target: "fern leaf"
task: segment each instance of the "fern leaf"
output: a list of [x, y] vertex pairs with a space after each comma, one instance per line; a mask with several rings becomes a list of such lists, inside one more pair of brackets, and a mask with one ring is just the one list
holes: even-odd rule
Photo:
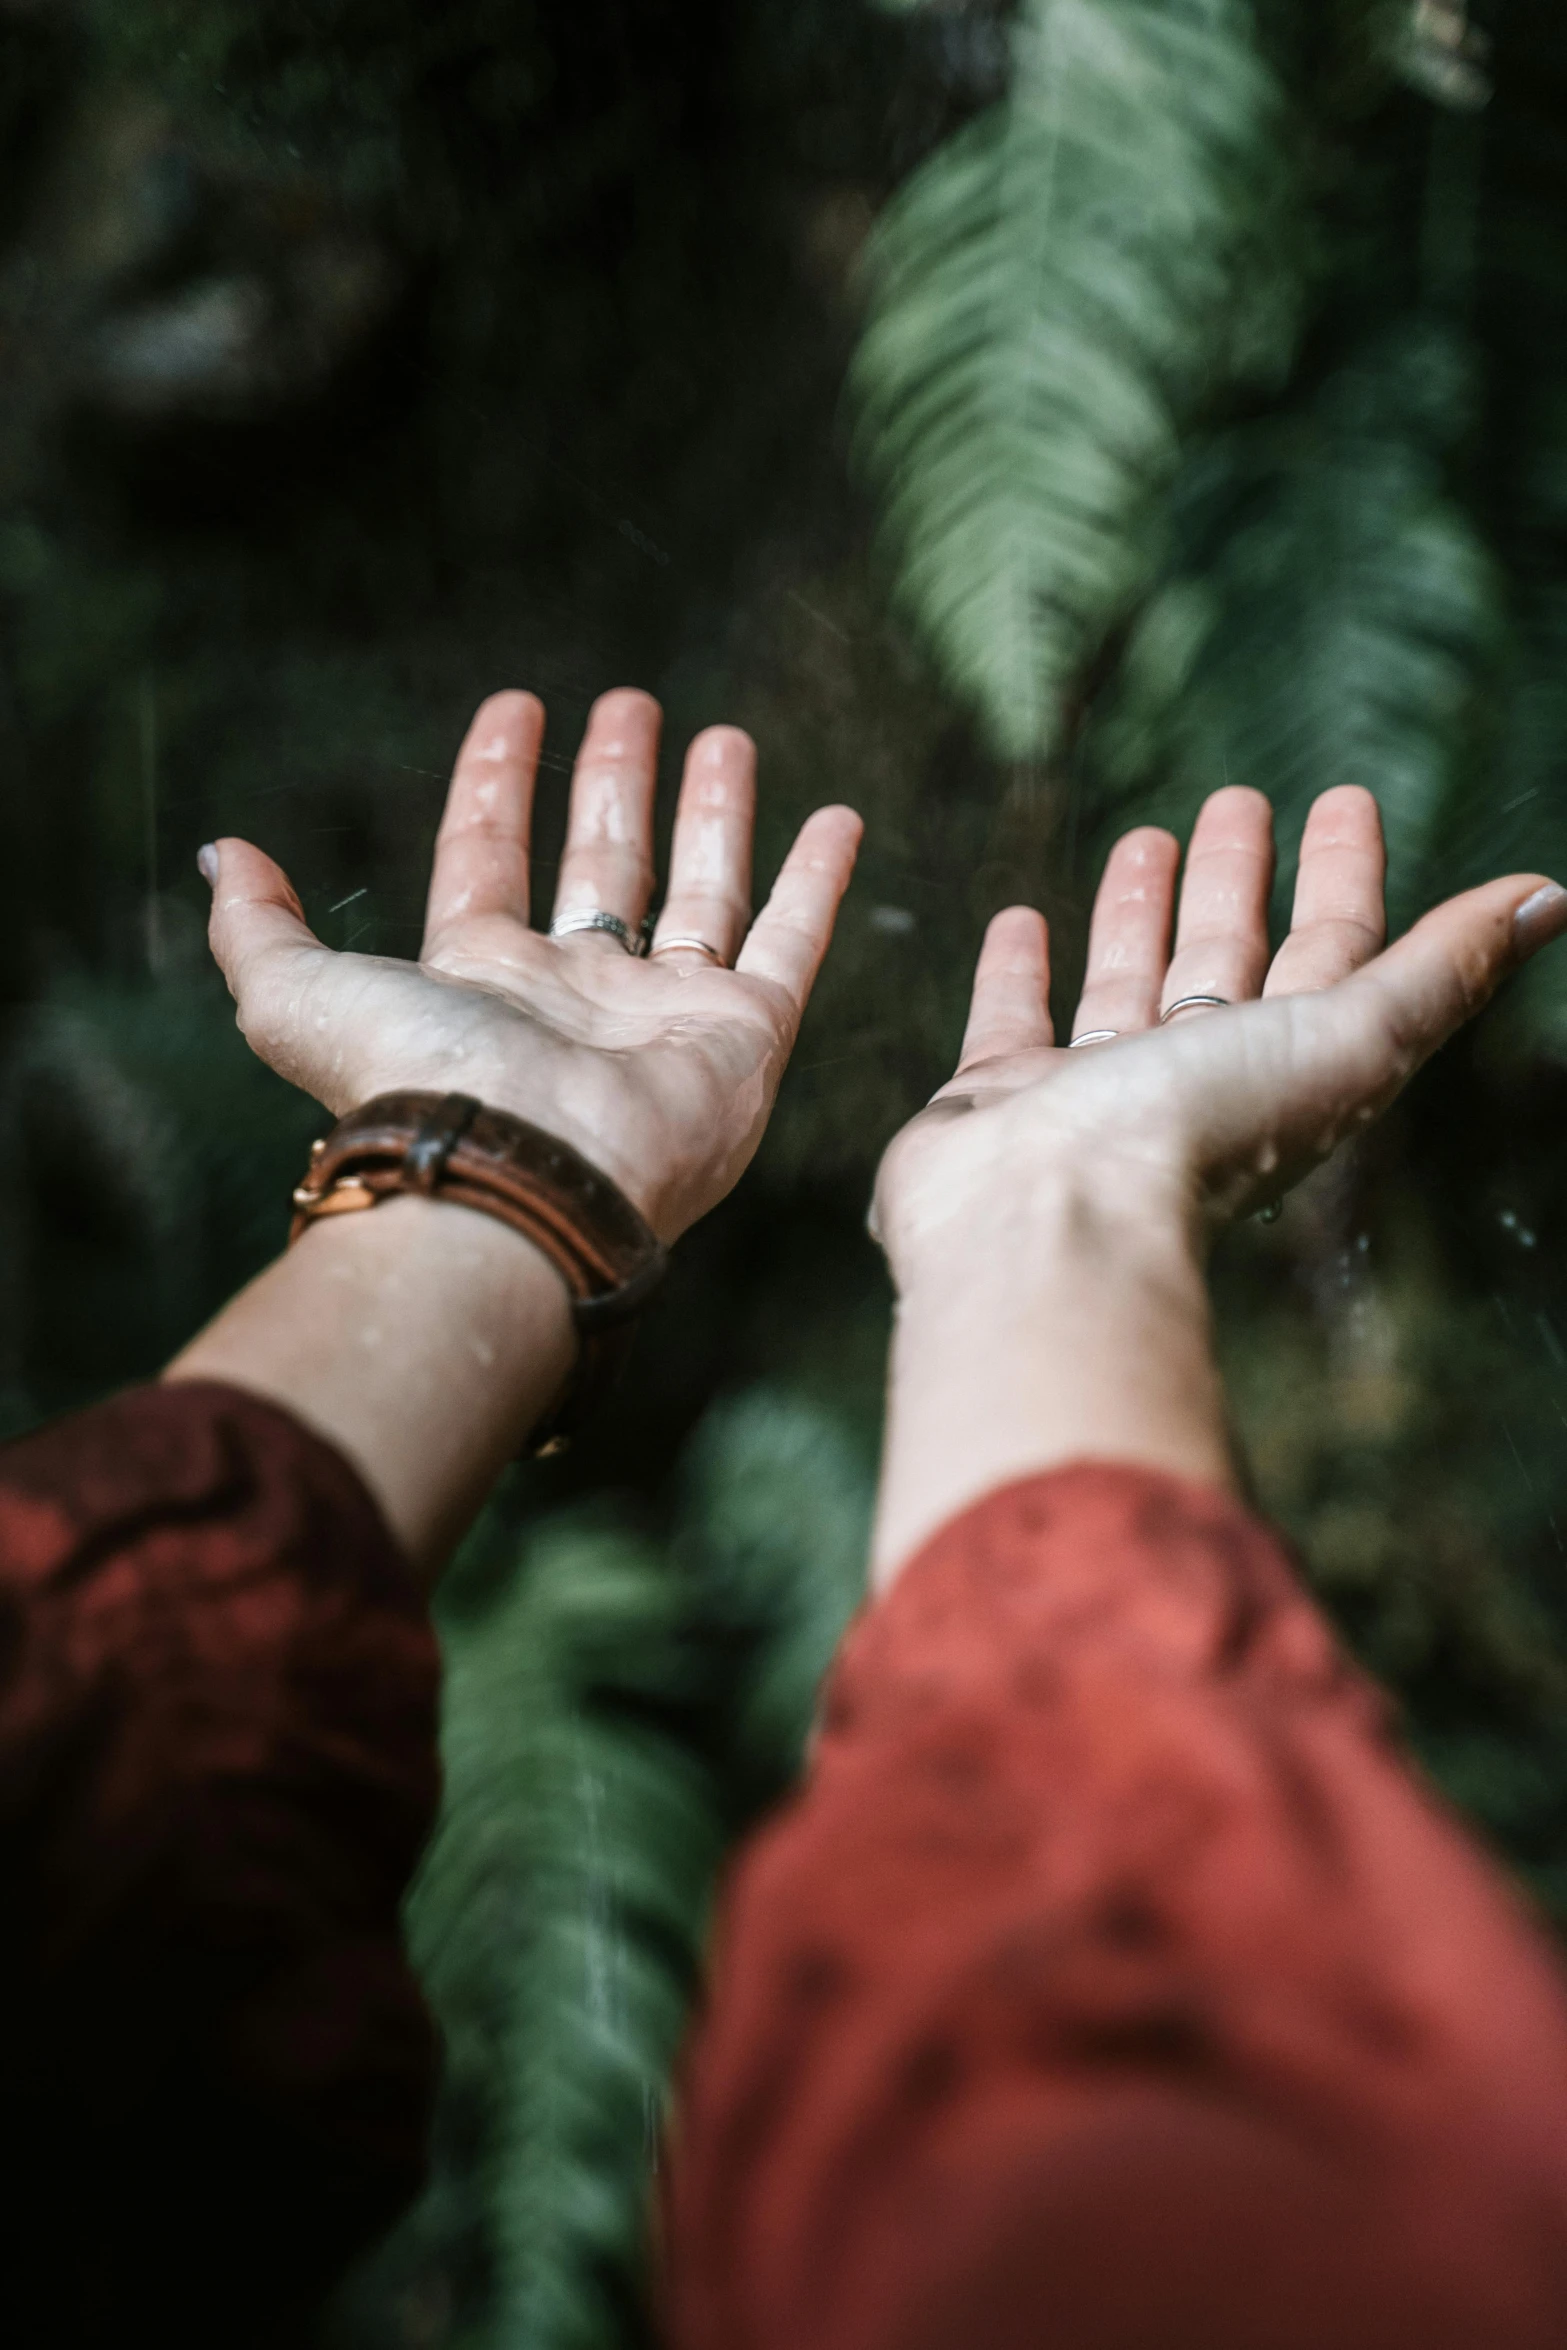
[[1504, 627], [1495, 569], [1473, 526], [1445, 489], [1445, 447], [1462, 429], [1468, 410], [1466, 362], [1442, 330], [1422, 326], [1393, 333], [1329, 379], [1310, 409], [1226, 436], [1193, 459], [1173, 507], [1177, 558], [1131, 634], [1116, 695], [1099, 734], [1103, 770], [1145, 790], [1139, 809], [1185, 826], [1203, 795], [1226, 782], [1254, 785], [1275, 803], [1286, 874], [1312, 799], [1335, 784], [1361, 783], [1378, 799], [1389, 841], [1391, 913], [1400, 925], [1452, 876], [1452, 829], [1477, 777], [1480, 711], [1495, 680]]
[[649, 2338], [639, 2296], [647, 2239], [646, 2184], [663, 2114], [668, 2073], [685, 2027], [713, 1883], [730, 1839], [792, 1778], [824, 1668], [863, 1579], [870, 1481], [830, 1419], [787, 1398], [758, 1393], [710, 1416], [684, 1469], [685, 1505], [669, 1559], [616, 1535], [587, 1536], [567, 1525], [538, 1538], [526, 1582], [531, 1645], [545, 1662], [555, 1700], [535, 1721], [533, 1931], [517, 1960], [504, 2185], [498, 2203], [502, 2339], [550, 2350], [623, 2350]]
[[1157, 557], [1159, 500], [1176, 472], [1183, 428], [1206, 399], [1239, 376], [1282, 367], [1290, 339], [1290, 275], [1280, 262], [1279, 91], [1257, 50], [1246, 0], [1030, 0], [1016, 33], [1011, 96], [940, 149], [887, 209], [870, 250], [871, 309], [854, 368], [859, 460], [880, 494], [899, 598], [1003, 756], [1023, 759], [1051, 749], [1074, 674], [1144, 587]]
[[450, 2165], [483, 2211], [479, 2242], [453, 2232], [459, 2199], [437, 2186], [362, 2282], [345, 2342], [383, 2339], [375, 2313], [415, 2275], [443, 2274], [463, 2340], [478, 2350], [636, 2350], [651, 2339], [643, 2292], [648, 2236], [647, 2193], [673, 2060], [686, 2024], [714, 1881], [729, 1843], [794, 1777], [822, 1673], [863, 1584], [871, 1492], [870, 1468], [830, 1416], [789, 1396], [757, 1391], [709, 1414], [681, 1470], [678, 1522], [667, 1550], [617, 1524], [570, 1514], [536, 1527], [517, 1572], [476, 1607], [446, 1607], [445, 1810], [410, 1906], [411, 1945], [446, 2034], [448, 2128], [467, 2131], [466, 2153]]

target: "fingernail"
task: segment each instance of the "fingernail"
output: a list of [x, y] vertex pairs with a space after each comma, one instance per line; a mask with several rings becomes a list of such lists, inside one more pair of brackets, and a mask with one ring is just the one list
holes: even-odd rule
[[1531, 895], [1516, 911], [1513, 920], [1514, 941], [1522, 953], [1533, 953], [1567, 930], [1567, 890], [1554, 883], [1547, 883]]
[[211, 887], [216, 887], [219, 871], [219, 854], [215, 844], [207, 844], [199, 849], [196, 861], [201, 875]]

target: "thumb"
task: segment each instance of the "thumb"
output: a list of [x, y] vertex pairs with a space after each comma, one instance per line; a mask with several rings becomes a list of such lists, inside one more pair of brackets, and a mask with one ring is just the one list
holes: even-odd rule
[[196, 862], [213, 891], [208, 942], [238, 1007], [238, 1025], [255, 1050], [276, 1067], [288, 1053], [304, 985], [331, 957], [308, 926], [296, 892], [281, 868], [259, 849], [242, 840], [231, 838], [203, 847]]
[[[1403, 938], [1353, 975], [1316, 994], [1277, 997], [1191, 1023], [1181, 1043], [1203, 1075], [1199, 1129], [1222, 1206], [1241, 1203], [1279, 1169], [1290, 1182], [1387, 1107], [1420, 1066], [1486, 1004], [1507, 975], [1567, 927], [1567, 893], [1538, 876], [1514, 876], [1468, 892], [1429, 913]], [[1212, 1061], [1199, 1063], [1198, 1054], [1211, 1045]]]
[[1541, 875], [1515, 875], [1472, 890], [1437, 907], [1359, 973], [1351, 986], [1381, 993], [1401, 1042], [1421, 1061], [1485, 1006], [1504, 979], [1567, 928], [1567, 892]]

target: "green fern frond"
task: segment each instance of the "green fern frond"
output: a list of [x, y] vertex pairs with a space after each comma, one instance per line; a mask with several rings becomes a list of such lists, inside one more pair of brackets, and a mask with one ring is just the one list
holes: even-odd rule
[[1286, 874], [1312, 799], [1335, 784], [1361, 783], [1378, 798], [1389, 840], [1392, 916], [1402, 924], [1450, 871], [1450, 829], [1477, 773], [1481, 711], [1496, 684], [1504, 627], [1498, 576], [1476, 529], [1445, 489], [1446, 452], [1468, 415], [1465, 358], [1442, 330], [1419, 325], [1390, 335], [1330, 379], [1309, 409], [1228, 435], [1193, 456], [1172, 506], [1176, 555], [1130, 637], [1117, 686], [1095, 738], [1102, 774], [1143, 789], [1138, 810], [1186, 825], [1205, 793], [1227, 782], [1253, 785], [1275, 802]]
[[870, 313], [854, 369], [860, 463], [878, 489], [901, 602], [1004, 757], [1030, 758], [1053, 747], [1074, 675], [1144, 587], [1157, 562], [1161, 494], [1176, 474], [1182, 430], [1205, 401], [1240, 378], [1282, 370], [1291, 341], [1293, 278], [1281, 259], [1281, 94], [1258, 51], [1246, 0], [1031, 0], [1015, 33], [1015, 80], [1008, 100], [943, 146], [888, 207], [872, 244]]
[[695, 1991], [712, 1887], [731, 1840], [793, 1779], [823, 1673], [863, 1580], [869, 1505], [868, 1472], [829, 1418], [806, 1405], [762, 1391], [710, 1415], [683, 1467], [684, 1508], [668, 1555], [562, 1528], [536, 1548], [530, 1571], [533, 1641], [551, 1660], [560, 1709], [543, 1731], [541, 1838], [533, 1888], [541, 1925], [516, 1979], [504, 2191], [499, 2212], [501, 2339], [545, 2350], [620, 2350], [647, 2337], [641, 2294], [648, 2226], [646, 2194], [673, 2063]]
[[643, 2182], [694, 1977], [708, 1893], [724, 1844], [703, 1755], [673, 1728], [690, 1705], [679, 1662], [688, 1597], [655, 1553], [622, 1535], [566, 1527], [547, 1533], [533, 1548], [521, 1618], [529, 1645], [551, 1671], [553, 1702], [532, 1723], [530, 1934], [515, 1952], [496, 2180], [496, 2341], [550, 2350], [618, 2350], [647, 2337], [638, 2302], [646, 2229]]
[[[617, 1523], [569, 1516], [538, 1528], [515, 1575], [489, 1604], [447, 1612], [444, 1815], [411, 1904], [411, 1944], [447, 2038], [448, 2106], [478, 2117], [487, 2242], [463, 2338], [489, 2350], [627, 2350], [649, 2339], [643, 2296], [650, 2180], [673, 2062], [695, 1990], [713, 1885], [731, 1841], [794, 1777], [824, 1670], [863, 1584], [871, 1489], [869, 1467], [826, 1413], [790, 1397], [760, 1390], [710, 1414], [681, 1468], [679, 1516], [669, 1545], [653, 1545]], [[405, 2232], [405, 2259], [437, 2240], [439, 2215], [430, 2203]], [[395, 2244], [382, 2276], [398, 2273]]]

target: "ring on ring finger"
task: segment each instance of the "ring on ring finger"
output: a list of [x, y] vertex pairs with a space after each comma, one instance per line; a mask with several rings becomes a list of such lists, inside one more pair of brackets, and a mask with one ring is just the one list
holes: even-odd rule
[[1179, 999], [1160, 1014], [1160, 1026], [1166, 1025], [1180, 1013], [1193, 1009], [1210, 1009], [1233, 1008], [1231, 1001], [1210, 993], [1193, 993]]
[[676, 951], [696, 953], [704, 957], [716, 967], [728, 968], [727, 958], [707, 941], [692, 935], [678, 935], [660, 939], [650, 950], [651, 958], [656, 958]]

